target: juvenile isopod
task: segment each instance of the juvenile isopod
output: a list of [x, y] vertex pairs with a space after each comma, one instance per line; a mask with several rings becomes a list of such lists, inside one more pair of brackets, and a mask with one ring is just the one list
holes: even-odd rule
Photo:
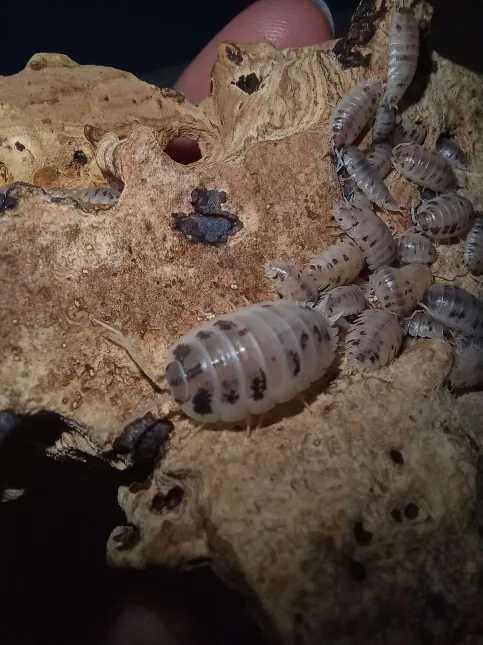
[[250, 305], [194, 328], [180, 339], [169, 352], [166, 370], [166, 379], [174, 399], [189, 417], [199, 422], [234, 422], [265, 413], [277, 405], [293, 398], [323, 376], [335, 357], [337, 334], [320, 312], [295, 302], [281, 300], [271, 303]]
[[464, 252], [464, 263], [472, 274], [477, 275], [481, 275], [483, 272], [483, 217], [478, 217], [471, 228], [465, 241]]
[[402, 143], [414, 143], [422, 145], [427, 135], [427, 130], [422, 122], [414, 121], [406, 117], [402, 117], [401, 121], [396, 125], [391, 136], [391, 141], [394, 147], [395, 146]]
[[433, 243], [430, 239], [419, 233], [408, 232], [397, 237], [397, 254], [400, 264], [429, 264], [433, 263], [436, 257], [436, 251]]
[[385, 96], [389, 107], [396, 107], [414, 78], [417, 66], [419, 53], [419, 26], [413, 14], [409, 9], [402, 8], [396, 11], [390, 27], [388, 42], [389, 47], [388, 58], [388, 69]]
[[463, 288], [447, 285], [443, 285], [438, 284], [432, 286], [426, 293], [423, 301], [425, 308], [433, 318], [441, 322], [449, 328], [458, 330], [470, 335], [476, 335], [481, 336], [483, 333], [483, 302]]
[[436, 320], [426, 311], [416, 311], [411, 317], [404, 322], [404, 326], [408, 335], [412, 337], [449, 339], [452, 335], [448, 328], [442, 323]]
[[373, 145], [366, 151], [366, 159], [378, 172], [381, 178], [387, 177], [392, 168], [392, 146], [387, 143], [378, 143]]
[[317, 292], [304, 283], [302, 276], [302, 271], [295, 266], [287, 263], [272, 263], [265, 264], [264, 270], [265, 276], [271, 281], [275, 289], [280, 296], [291, 300], [302, 301], [310, 300]]
[[399, 269], [390, 267], [382, 267], [369, 277], [369, 288], [371, 293], [382, 308], [399, 315], [405, 315], [413, 311], [422, 298], [432, 282], [432, 272], [428, 266], [420, 264], [409, 264]]
[[374, 309], [362, 312], [347, 335], [346, 341], [349, 362], [354, 366], [365, 369], [372, 369], [382, 367], [390, 363], [396, 356], [400, 348], [402, 340], [402, 334], [401, 327], [396, 316], [388, 312]]
[[361, 151], [352, 146], [345, 146], [342, 150], [342, 161], [349, 175], [355, 182], [358, 187], [370, 201], [382, 208], [393, 211], [399, 211], [400, 207], [390, 193], [380, 173]]
[[354, 284], [350, 285], [337, 287], [322, 296], [315, 308], [322, 312], [332, 325], [342, 317], [358, 314], [364, 310], [367, 306], [367, 302], [364, 292], [360, 286]]
[[483, 339], [474, 337], [460, 336], [455, 339], [454, 346], [454, 355], [453, 364], [448, 379], [449, 386], [453, 389], [464, 389], [477, 386], [483, 384]]
[[338, 148], [344, 145], [353, 143], [365, 127], [373, 118], [383, 91], [382, 83], [379, 80], [374, 82], [365, 82], [355, 87], [344, 96], [337, 106], [333, 114], [331, 122], [332, 137], [333, 145]]
[[347, 236], [343, 236], [342, 238], [322, 251], [314, 255], [308, 264], [304, 267], [301, 278], [304, 284], [309, 288], [315, 292], [321, 291], [328, 288], [350, 283], [357, 278], [363, 268], [365, 259], [363, 254], [358, 245]]
[[441, 194], [421, 204], [413, 214], [412, 219], [417, 228], [430, 238], [443, 241], [461, 237], [467, 232], [472, 222], [473, 216], [473, 205], [466, 197], [454, 192]]
[[407, 179], [425, 188], [428, 188], [437, 192], [443, 192], [453, 189], [456, 185], [456, 179], [452, 169], [448, 162], [442, 156], [435, 152], [428, 150], [417, 144], [411, 143], [403, 143], [396, 146], [393, 150], [392, 162], [398, 173]]
[[360, 209], [350, 205], [340, 203], [335, 207], [333, 217], [338, 226], [350, 236], [358, 245], [364, 254], [369, 269], [373, 271], [381, 266], [393, 264], [396, 254], [396, 243], [387, 225], [372, 211]]
[[436, 143], [436, 151], [447, 160], [453, 167], [461, 170], [465, 168], [465, 154], [454, 140], [446, 136], [440, 136]]
[[385, 141], [388, 139], [394, 128], [396, 123], [396, 116], [395, 109], [388, 105], [384, 97], [383, 97], [378, 106], [376, 113], [372, 132], [373, 134], [372, 139], [374, 143], [380, 143]]

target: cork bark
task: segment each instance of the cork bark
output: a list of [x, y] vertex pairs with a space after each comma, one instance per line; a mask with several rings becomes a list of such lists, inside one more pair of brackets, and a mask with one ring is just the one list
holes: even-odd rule
[[[105, 320], [123, 331], [135, 344], [148, 369], [160, 379], [167, 348], [194, 324], [243, 304], [277, 297], [263, 275], [263, 264], [271, 259], [300, 262], [338, 235], [330, 223], [331, 210], [341, 194], [329, 148], [329, 121], [334, 105], [357, 81], [385, 77], [388, 24], [394, 1], [362, 0], [347, 37], [318, 46], [278, 51], [269, 45], [222, 44], [213, 72], [212, 95], [198, 106], [190, 105], [179, 92], [155, 88], [120, 70], [80, 65], [60, 54], [36, 54], [19, 74], [1, 78], [0, 177], [3, 182], [23, 181], [15, 206], [0, 213], [0, 407], [26, 412], [42, 408], [53, 410], [85, 429], [98, 446], [108, 449], [127, 423], [148, 412], [170, 416], [175, 428], [166, 453], [149, 481], [118, 493], [128, 522], [113, 533], [106, 549], [113, 566], [182, 568], [208, 561], [222, 579], [245, 595], [270, 640], [287, 644], [351, 643], [406, 643], [430, 636], [442, 644], [463, 626], [473, 634], [477, 628], [471, 620], [480, 598], [481, 551], [477, 481], [483, 397], [477, 392], [455, 397], [444, 384], [453, 359], [450, 345], [435, 340], [410, 344], [392, 365], [368, 377], [352, 374], [343, 364], [336, 378], [313, 387], [305, 398], [277, 409], [249, 434], [239, 427], [199, 428], [178, 412], [166, 393], [156, 394], [125, 352], [106, 340], [93, 319]], [[403, 109], [408, 116], [422, 119], [428, 128], [427, 145], [432, 146], [441, 132], [450, 130], [468, 154], [468, 171], [458, 178], [481, 208], [483, 79], [432, 52], [427, 39], [432, 9], [422, 1], [413, 3], [425, 38], [420, 67]], [[173, 228], [173, 214], [192, 211], [191, 194], [196, 187], [226, 192], [225, 209], [239, 218], [243, 228], [217, 247], [193, 243]], [[101, 170], [109, 171], [125, 184], [119, 203], [110, 210], [85, 210], [71, 200], [51, 200], [50, 188], [75, 188], [105, 182]], [[202, 158], [188, 165], [177, 163], [164, 150], [178, 134], [198, 143]], [[433, 273], [453, 280], [461, 271], [461, 246], [442, 249]], [[409, 205], [416, 194], [413, 186], [392, 174], [387, 182], [396, 197]], [[396, 232], [408, 227], [410, 213], [381, 214]], [[480, 285], [464, 275], [453, 281], [479, 294]]]

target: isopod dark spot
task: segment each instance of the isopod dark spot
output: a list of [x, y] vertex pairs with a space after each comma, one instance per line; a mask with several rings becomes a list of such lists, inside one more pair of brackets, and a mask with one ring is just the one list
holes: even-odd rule
[[203, 373], [203, 369], [201, 364], [197, 362], [197, 364], [187, 370], [186, 371], [186, 376], [187, 380], [191, 380], [199, 376]]
[[244, 92], [248, 94], [251, 94], [257, 91], [259, 87], [261, 82], [255, 73], [251, 73], [249, 74], [240, 76], [235, 85]]
[[124, 551], [132, 548], [139, 542], [140, 538], [139, 530], [136, 526], [130, 525], [125, 526], [119, 526], [115, 528], [111, 535], [111, 540], [118, 551]]
[[248, 328], [243, 328], [239, 330], [238, 334], [241, 338], [242, 337], [248, 334], [249, 332]]
[[180, 486], [176, 485], [165, 494], [159, 493], [154, 496], [152, 500], [150, 510], [155, 513], [159, 514], [168, 511], [174, 510], [180, 504], [184, 497], [184, 491]]
[[207, 331], [202, 330], [198, 332], [197, 332], [196, 336], [201, 339], [204, 340], [205, 340], [211, 337], [212, 333], [213, 332]]
[[410, 503], [406, 505], [404, 512], [405, 516], [409, 519], [414, 519], [418, 516], [419, 512], [419, 509], [417, 505], [413, 503]]
[[322, 335], [320, 330], [315, 324], [312, 329], [314, 335], [319, 343], [323, 342], [322, 341]]
[[306, 348], [309, 338], [308, 334], [306, 332], [302, 332], [301, 336], [300, 337], [300, 342], [301, 348], [304, 352]]
[[217, 321], [213, 323], [215, 327], [216, 326], [222, 330], [226, 330], [224, 331], [230, 330], [236, 327], [235, 323], [229, 320], [217, 320]]
[[391, 512], [391, 516], [394, 521], [398, 523], [402, 522], [402, 514], [400, 510], [401, 509], [394, 508]]
[[193, 409], [198, 415], [212, 414], [212, 408], [211, 403], [212, 395], [207, 389], [203, 388], [199, 388], [195, 395], [193, 397]]
[[254, 401], [263, 399], [267, 387], [266, 376], [265, 372], [261, 369], [258, 370], [258, 376], [253, 377], [251, 384], [251, 388], [253, 395]]
[[363, 564], [356, 560], [350, 560], [349, 573], [353, 579], [358, 582], [361, 582], [367, 578], [367, 571]]
[[289, 351], [288, 354], [288, 358], [291, 372], [294, 377], [298, 375], [300, 372], [301, 367], [300, 363], [300, 359], [299, 355], [295, 352], [293, 351]]
[[231, 389], [226, 393], [222, 395], [222, 400], [227, 403], [231, 405], [233, 405], [239, 400], [240, 396], [238, 392], [234, 389]]
[[392, 461], [397, 464], [400, 465], [404, 464], [404, 459], [402, 454], [399, 450], [395, 449], [391, 449], [389, 452], [389, 455]]
[[183, 363], [192, 350], [192, 348], [190, 345], [181, 343], [176, 346], [173, 351], [173, 355], [175, 359], [181, 363]]
[[373, 534], [365, 529], [364, 530], [363, 523], [360, 521], [354, 525], [353, 529], [353, 533], [356, 540], [360, 545], [366, 546], [372, 542]]

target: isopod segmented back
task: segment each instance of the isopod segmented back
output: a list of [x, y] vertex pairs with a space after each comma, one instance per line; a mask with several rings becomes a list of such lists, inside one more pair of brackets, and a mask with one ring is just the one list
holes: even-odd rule
[[349, 362], [356, 367], [364, 369], [372, 369], [385, 366], [393, 360], [399, 351], [402, 341], [402, 331], [397, 317], [389, 312], [374, 309], [364, 311], [358, 318], [347, 335], [346, 342]]
[[463, 288], [447, 285], [435, 284], [426, 293], [423, 301], [426, 308], [432, 317], [441, 322], [448, 327], [454, 329], [458, 330], [470, 335], [483, 335], [483, 302]]
[[375, 143], [366, 152], [366, 159], [378, 172], [381, 178], [386, 177], [392, 168], [392, 146], [387, 143]]
[[335, 221], [358, 245], [364, 254], [369, 269], [373, 271], [381, 266], [393, 264], [396, 254], [396, 243], [387, 225], [372, 211], [358, 208], [344, 203], [339, 203], [334, 209], [333, 216]]
[[452, 367], [448, 379], [448, 383], [452, 389], [464, 389], [477, 386], [483, 384], [483, 338], [460, 336], [455, 339], [454, 346], [454, 358]]
[[390, 193], [383, 179], [379, 170], [368, 160], [363, 152], [352, 146], [345, 146], [342, 150], [342, 160], [349, 175], [355, 182], [358, 187], [370, 201], [382, 208], [393, 211], [399, 211], [400, 207]]
[[470, 200], [455, 192], [441, 194], [421, 204], [413, 215], [413, 221], [417, 228], [430, 238], [443, 241], [461, 237], [466, 233], [471, 225], [473, 217], [473, 206]]
[[391, 136], [391, 143], [395, 146], [402, 143], [415, 143], [421, 145], [424, 141], [427, 134], [427, 130], [425, 126], [422, 122], [415, 121], [403, 116], [400, 122], [396, 124]]
[[433, 263], [436, 257], [436, 251], [433, 243], [430, 239], [419, 233], [408, 232], [397, 237], [397, 253], [400, 264], [429, 264]]
[[303, 269], [301, 278], [304, 284], [314, 292], [321, 291], [328, 288], [346, 284], [352, 282], [360, 273], [364, 265], [365, 258], [358, 245], [347, 236], [343, 236], [342, 238], [319, 253], [315, 254], [307, 265]]
[[322, 312], [332, 325], [342, 317], [354, 315], [360, 313], [367, 307], [367, 303], [364, 291], [359, 285], [353, 284], [334, 288], [320, 298], [315, 308]]
[[464, 263], [472, 274], [477, 275], [481, 275], [483, 272], [483, 217], [478, 217], [475, 221], [470, 230], [465, 241], [464, 252]]
[[403, 326], [405, 329], [405, 333], [412, 337], [427, 338], [435, 338], [448, 339], [452, 336], [450, 331], [442, 322], [435, 320], [427, 311], [416, 311], [410, 318], [403, 322]]
[[383, 97], [378, 106], [372, 131], [373, 135], [372, 139], [374, 143], [380, 143], [386, 141], [392, 133], [396, 123], [396, 110], [388, 105], [384, 97]]
[[394, 147], [393, 151], [392, 160], [393, 165], [400, 175], [421, 186], [439, 192], [443, 192], [455, 188], [456, 184], [456, 178], [450, 165], [442, 156], [415, 143], [403, 143]]
[[432, 271], [426, 264], [409, 264], [399, 269], [391, 267], [382, 267], [370, 276], [369, 283], [370, 291], [375, 297], [380, 307], [388, 311], [401, 315], [406, 315], [413, 311], [421, 300], [424, 294], [432, 283]]
[[334, 111], [331, 122], [332, 137], [333, 145], [338, 148], [344, 145], [353, 143], [365, 127], [373, 118], [383, 91], [382, 83], [379, 81], [365, 82], [355, 87], [346, 94], [341, 100]]
[[245, 419], [252, 415], [264, 414], [280, 403], [290, 400], [323, 376], [335, 357], [337, 334], [320, 312], [296, 302], [281, 300], [276, 302], [250, 305], [195, 328], [182, 337], [170, 351], [166, 372], [166, 379], [175, 400], [189, 417], [200, 422], [233, 422]]
[[402, 8], [395, 12], [390, 28], [389, 35], [388, 71], [385, 98], [389, 107], [396, 107], [414, 78], [417, 66], [419, 54], [419, 27], [416, 19], [410, 9]]

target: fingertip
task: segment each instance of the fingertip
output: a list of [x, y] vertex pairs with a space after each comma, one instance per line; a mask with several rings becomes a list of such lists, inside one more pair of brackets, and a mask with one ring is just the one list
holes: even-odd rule
[[185, 70], [176, 83], [176, 88], [185, 94], [189, 100], [196, 103], [209, 96], [211, 69], [216, 60], [217, 49], [220, 42], [229, 41], [242, 43], [268, 41], [278, 48], [306, 46], [324, 42], [333, 36], [333, 21], [332, 16], [324, 0], [258, 0], [237, 16], [220, 31], [205, 47], [195, 59]]

